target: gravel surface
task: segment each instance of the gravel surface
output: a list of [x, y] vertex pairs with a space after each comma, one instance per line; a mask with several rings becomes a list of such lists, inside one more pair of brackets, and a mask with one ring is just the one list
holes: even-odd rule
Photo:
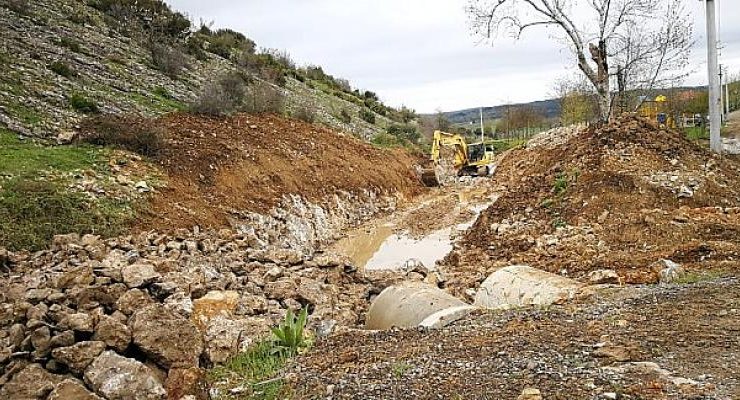
[[516, 399], [525, 388], [537, 388], [545, 399], [735, 399], [740, 398], [740, 308], [740, 279], [723, 278], [682, 286], [646, 286], [605, 289], [578, 303], [548, 308], [501, 312], [478, 312], [442, 330], [424, 331], [414, 329], [376, 332], [349, 331], [319, 342], [309, 353], [296, 361], [289, 374], [297, 398], [372, 399]]

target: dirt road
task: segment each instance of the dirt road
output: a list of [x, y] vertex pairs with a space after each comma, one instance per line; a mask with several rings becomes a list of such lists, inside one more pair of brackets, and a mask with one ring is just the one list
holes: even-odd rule
[[516, 399], [525, 387], [539, 389], [544, 399], [740, 399], [740, 375], [737, 371], [740, 360], [740, 281], [735, 277], [681, 286], [644, 286], [606, 290], [580, 303], [549, 308], [502, 312], [480, 312], [439, 331], [402, 330], [378, 332], [348, 332], [319, 342], [311, 352], [296, 362], [294, 388], [299, 399], [330, 397], [336, 399]]
[[726, 126], [723, 130], [723, 136], [740, 139], [740, 110], [736, 110], [728, 115], [728, 121]]

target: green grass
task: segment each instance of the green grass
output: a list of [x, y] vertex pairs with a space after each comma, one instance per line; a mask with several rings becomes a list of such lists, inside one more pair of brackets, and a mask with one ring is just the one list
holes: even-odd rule
[[525, 139], [498, 139], [496, 140], [486, 141], [486, 143], [492, 144], [497, 154], [505, 151], [522, 145], [528, 141]]
[[709, 140], [709, 130], [703, 127], [692, 127], [690, 128], [684, 128], [687, 137], [692, 140]]
[[398, 362], [391, 365], [391, 369], [393, 376], [397, 379], [401, 378], [402, 377], [406, 374], [406, 372], [413, 368], [413, 366], [405, 362]]
[[[289, 358], [289, 355], [277, 348], [274, 341], [266, 340], [253, 345], [245, 352], [234, 357], [222, 365], [216, 367], [209, 371], [209, 381], [216, 384], [226, 382], [231, 387], [243, 386], [246, 390], [237, 398], [243, 398], [265, 400], [282, 399], [289, 398], [288, 390], [280, 379], [272, 380], [284, 366]], [[226, 392], [219, 399], [231, 399]], [[268, 383], [261, 383], [270, 380]]]
[[678, 278], [674, 283], [679, 284], [691, 284], [709, 281], [719, 278], [723, 275], [721, 271], [705, 271], [701, 272], [695, 271], [691, 271]]
[[91, 169], [100, 174], [107, 173], [108, 150], [91, 146], [45, 146], [29, 141], [20, 141], [16, 134], [0, 128], [0, 244], [12, 250], [28, 249], [38, 250], [46, 247], [54, 235], [76, 232], [81, 234], [90, 233], [111, 236], [122, 233], [134, 214], [133, 202], [106, 198], [91, 198], [88, 194], [69, 189], [74, 180], [73, 175]]
[[139, 93], [132, 93], [128, 96], [132, 101], [141, 106], [163, 112], [180, 111], [184, 111], [188, 108], [186, 104], [173, 98], [162, 88], [155, 88], [151, 98]]
[[21, 121], [28, 125], [35, 125], [39, 123], [43, 120], [42, 116], [35, 110], [26, 106], [22, 104], [9, 104], [8, 107], [10, 113]]

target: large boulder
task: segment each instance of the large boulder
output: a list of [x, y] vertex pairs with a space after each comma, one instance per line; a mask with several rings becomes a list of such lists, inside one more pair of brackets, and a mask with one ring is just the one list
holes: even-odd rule
[[217, 316], [210, 321], [205, 332], [205, 353], [207, 360], [213, 364], [222, 363], [246, 348], [255, 338], [269, 333], [269, 324], [265, 320], [256, 318], [244, 319], [230, 319], [223, 316]]
[[87, 366], [91, 364], [96, 357], [106, 348], [106, 344], [104, 342], [96, 341], [83, 341], [67, 347], [63, 347], [55, 348], [52, 352], [52, 357], [56, 360], [68, 366], [70, 370], [76, 373], [82, 374]]
[[30, 364], [20, 371], [13, 375], [12, 379], [0, 388], [0, 399], [25, 400], [32, 400], [45, 399], [54, 388], [56, 384], [61, 381], [61, 377], [47, 372], [40, 364]]
[[84, 374], [84, 379], [88, 386], [101, 396], [109, 400], [159, 400], [165, 398], [166, 392], [162, 384], [155, 376], [152, 371], [139, 361], [121, 356], [112, 351], [105, 351], [88, 366]]
[[203, 350], [203, 342], [201, 334], [193, 323], [180, 315], [174, 313], [160, 304], [152, 304], [134, 313], [129, 322], [134, 344], [158, 364], [166, 369], [178, 367], [183, 368], [198, 366], [198, 359]]
[[367, 313], [366, 324], [367, 329], [388, 329], [394, 327], [412, 327], [416, 326], [441, 327], [462, 317], [472, 310], [471, 306], [436, 287], [418, 282], [407, 282], [402, 284], [388, 287], [380, 293], [371, 305]]
[[516, 265], [500, 269], [490, 275], [481, 285], [476, 295], [474, 305], [485, 308], [493, 309], [534, 305], [549, 305], [566, 301], [576, 296], [583, 285], [571, 279], [523, 265]]
[[82, 383], [75, 379], [66, 379], [56, 386], [49, 396], [47, 400], [103, 400], [102, 398], [89, 391]]
[[92, 333], [94, 329], [95, 324], [94, 319], [91, 315], [84, 313], [73, 313], [69, 314], [62, 318], [57, 327], [63, 330], [70, 330], [87, 333]]

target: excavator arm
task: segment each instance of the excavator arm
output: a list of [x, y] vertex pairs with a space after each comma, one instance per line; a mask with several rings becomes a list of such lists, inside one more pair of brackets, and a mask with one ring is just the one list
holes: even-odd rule
[[469, 163], [468, 152], [468, 146], [463, 136], [455, 134], [439, 131], [435, 131], [433, 137], [431, 156], [432, 166], [422, 172], [422, 180], [426, 186], [439, 186], [450, 178], [457, 176], [457, 171]]

